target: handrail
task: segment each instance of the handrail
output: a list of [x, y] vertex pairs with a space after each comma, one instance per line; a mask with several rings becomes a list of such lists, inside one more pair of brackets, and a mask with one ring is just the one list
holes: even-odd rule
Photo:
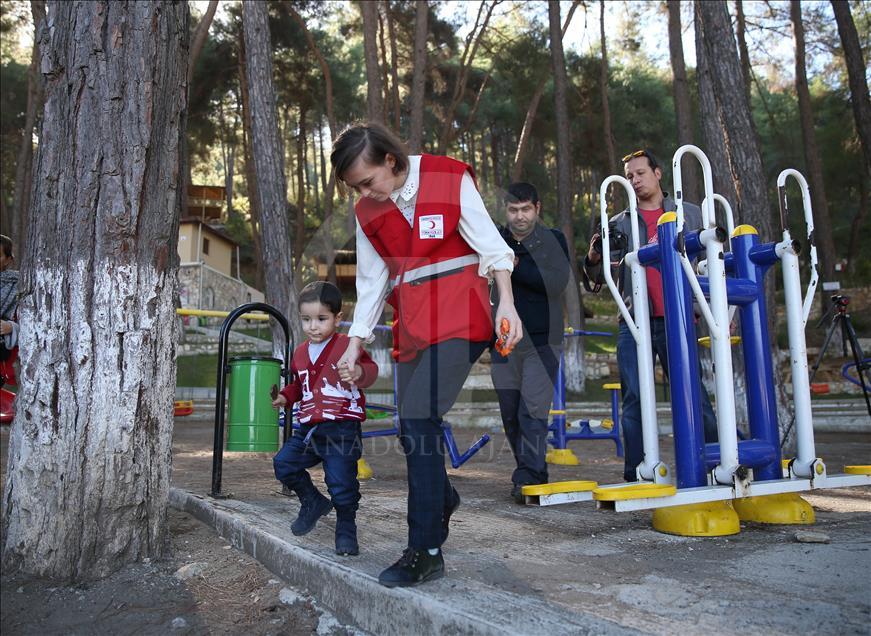
[[818, 262], [817, 250], [814, 239], [814, 225], [811, 200], [808, 184], [803, 175], [795, 169], [784, 169], [777, 178], [778, 198], [783, 236], [785, 241], [791, 241], [789, 234], [788, 219], [789, 211], [786, 190], [786, 181], [788, 177], [793, 177], [798, 183], [801, 189], [803, 209], [807, 231], [807, 237], [809, 248], [811, 275], [807, 290], [804, 296], [802, 306], [802, 317], [805, 327], [810, 313], [819, 277], [817, 266]]
[[[230, 311], [193, 309], [185, 308], [176, 308], [176, 315], [187, 316], [217, 317], [224, 318], [230, 315]], [[271, 315], [263, 313], [246, 313], [237, 317], [251, 320], [268, 321]]]

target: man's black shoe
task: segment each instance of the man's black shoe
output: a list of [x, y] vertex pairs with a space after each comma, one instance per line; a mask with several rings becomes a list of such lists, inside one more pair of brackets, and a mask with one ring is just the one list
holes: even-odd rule
[[337, 555], [344, 556], [354, 556], [359, 554], [359, 547], [357, 537], [355, 519], [338, 517], [337, 520], [335, 534], [335, 550]]
[[332, 508], [332, 504], [329, 499], [318, 493], [305, 498], [301, 502], [301, 507], [297, 518], [291, 525], [291, 531], [296, 536], [302, 536], [310, 532], [315, 526], [320, 518], [329, 513]]
[[516, 484], [512, 487], [511, 494], [512, 499], [518, 504], [521, 505], [525, 505], [525, 497], [522, 493], [523, 484]]
[[411, 548], [406, 548], [401, 558], [393, 565], [381, 572], [379, 576], [379, 584], [388, 587], [409, 587], [440, 578], [444, 576], [444, 563], [441, 550], [435, 555], [430, 555], [427, 550], [415, 550]]
[[443, 514], [442, 527], [442, 544], [447, 540], [449, 533], [449, 525], [450, 519], [454, 512], [460, 507], [461, 501], [459, 493], [453, 488], [454, 502], [451, 507], [445, 509]]

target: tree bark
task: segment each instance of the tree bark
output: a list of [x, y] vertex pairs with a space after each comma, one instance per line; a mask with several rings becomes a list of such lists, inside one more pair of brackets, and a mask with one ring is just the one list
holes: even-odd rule
[[857, 209], [851, 223], [851, 230], [847, 255], [849, 272], [855, 275], [860, 232], [863, 223], [868, 214], [869, 204], [869, 179], [859, 178], [859, 188], [860, 196]]
[[380, 66], [382, 72], [384, 113], [385, 123], [390, 122], [391, 109], [392, 103], [390, 89], [388, 51], [387, 53], [385, 18], [382, 13], [382, 9], [385, 3], [377, 2], [378, 8], [378, 38], [380, 54], [381, 55]]
[[[564, 295], [569, 328], [583, 329], [584, 319], [581, 309], [581, 295], [576, 265], [577, 257], [575, 250], [572, 217], [572, 201], [573, 195], [571, 149], [571, 133], [566, 98], [568, 84], [562, 40], [559, 0], [549, 0], [548, 5], [551, 57], [554, 82], [554, 104], [556, 119], [558, 219], [568, 245], [571, 276]], [[584, 343], [581, 337], [567, 339], [565, 346], [565, 364], [567, 389], [582, 393], [585, 385]]]
[[427, 58], [428, 13], [429, 9], [427, 0], [416, 0], [414, 51], [414, 58], [412, 78], [410, 128], [409, 141], [409, 149], [412, 154], [419, 154], [422, 150], [424, 101]]
[[866, 176], [871, 178], [871, 102], [866, 75], [867, 68], [855, 24], [852, 17], [849, 3], [841, 0], [832, 0], [831, 4], [836, 20], [844, 54], [848, 75], [851, 97], [851, 102], [857, 132], [859, 136], [866, 164]]
[[609, 100], [609, 70], [604, 22], [605, 4], [604, 0], [600, 0], [600, 27], [601, 49], [600, 86], [603, 123], [603, 131], [606, 153], [606, 174], [612, 174], [619, 169], [617, 161], [613, 138]]
[[37, 154], [33, 207], [41, 213], [31, 218], [20, 287], [22, 385], [16, 399], [16, 414], [10, 435], [9, 464], [3, 497], [4, 564], [40, 576], [74, 581], [102, 577], [133, 561], [163, 556], [167, 545], [166, 511], [170, 481], [175, 367], [178, 226], [180, 201], [179, 152], [185, 129], [187, 46], [189, 15], [187, 3], [163, 2], [126, 3], [54, 1], [48, 7], [53, 27], [41, 39], [41, 71], [46, 80], [44, 126]]
[[306, 123], [307, 109], [304, 103], [300, 108], [297, 143], [297, 179], [298, 183], [294, 230], [294, 241], [293, 254], [295, 254], [297, 269], [301, 265], [305, 244], [305, 208], [307, 163], [306, 159], [307, 141]]
[[[729, 201], [733, 208], [736, 224], [744, 223], [741, 211], [737, 207], [737, 197], [734, 184], [728, 162], [717, 103], [714, 95], [707, 55], [700, 39], [701, 35], [700, 29], [695, 28], [695, 37], [696, 59], [697, 65], [696, 72], [699, 95], [699, 112], [707, 114], [700, 119], [705, 146], [703, 149], [711, 162], [714, 191], [721, 194]], [[692, 161], [688, 159], [685, 163], [689, 165]]]
[[382, 80], [378, 62], [378, 47], [377, 42], [378, 20], [378, 12], [377, 3], [365, 0], [359, 3], [363, 21], [364, 50], [367, 86], [367, 117], [369, 121], [385, 124]]
[[804, 27], [803, 29], [800, 0], [790, 0], [790, 16], [793, 27], [795, 46], [795, 82], [799, 105], [800, 121], [804, 146], [804, 152], [813, 206], [814, 232], [816, 245], [818, 247], [823, 280], [833, 280], [836, 257], [832, 234], [831, 224], [821, 164], [814, 126], [813, 113], [807, 78]]
[[751, 76], [752, 72], [750, 59], [746, 39], [746, 24], [742, 0], [736, 0], [736, 33], [741, 70], [744, 82], [745, 93], [745, 97], [752, 112], [751, 91]]
[[199, 56], [207, 38], [209, 29], [215, 15], [218, 4], [218, 0], [210, 0], [209, 4], [205, 13], [197, 25], [193, 36], [188, 64], [188, 70], [187, 79], [189, 86], [192, 80], [196, 64]]
[[[776, 240], [779, 234], [774, 231], [767, 196], [767, 189], [758, 138], [752, 125], [752, 118], [744, 87], [744, 81], [726, 1], [697, 1], [695, 5], [697, 56], [701, 49], [707, 67], [705, 75], [700, 75], [699, 81], [710, 83], [705, 89], [713, 94], [716, 110], [711, 113], [719, 119], [726, 160], [735, 186], [736, 197], [734, 206], [742, 222], [753, 225], [763, 240]], [[785, 450], [792, 450], [795, 442], [795, 431], [786, 432], [792, 416], [779, 363], [773, 278], [769, 276], [766, 281], [765, 294], [769, 317], [769, 330], [773, 360], [773, 382], [776, 389], [778, 420]]]
[[[668, 31], [670, 60], [673, 76], [673, 95], [676, 117], [678, 144], [680, 146], [693, 143], [693, 125], [690, 95], [682, 43], [681, 11], [680, 0], [668, 0], [667, 4], [668, 16]], [[684, 199], [700, 204], [698, 182], [698, 171], [694, 163], [690, 163], [684, 169]]]
[[[302, 334], [296, 311], [296, 293], [292, 264], [292, 253], [288, 228], [286, 186], [283, 149], [278, 131], [275, 95], [272, 74], [272, 53], [266, 2], [245, 2], [243, 6], [243, 22], [246, 56], [246, 71], [251, 110], [251, 152], [254, 159], [257, 195], [260, 206], [261, 238], [266, 301], [287, 317], [291, 325], [295, 342], [301, 342]], [[276, 353], [280, 353], [283, 339], [279, 326], [273, 321], [273, 345]]]
[[15, 255], [24, 254], [24, 239], [28, 224], [28, 216], [32, 183], [33, 141], [33, 133], [39, 113], [42, 109], [44, 94], [43, 78], [40, 72], [40, 57], [39, 44], [42, 36], [40, 30], [45, 19], [45, 2], [41, 0], [31, 0], [31, 10], [34, 27], [34, 41], [28, 75], [27, 97], [24, 126], [22, 130], [16, 164], [15, 183], [12, 208], [11, 238]]
[[390, 0], [385, 0], [385, 9], [390, 46], [391, 56], [390, 72], [391, 76], [391, 94], [393, 103], [394, 119], [393, 125], [398, 134], [400, 130], [401, 122], [401, 105], [399, 93], [398, 61], [397, 42], [393, 17], [390, 5]]
[[264, 259], [261, 239], [260, 212], [261, 208], [258, 196], [256, 170], [251, 148], [251, 110], [250, 99], [247, 81], [247, 59], [243, 35], [238, 38], [239, 54], [239, 74], [240, 96], [243, 125], [243, 151], [245, 163], [245, 175], [249, 204], [249, 208], [255, 259], [255, 285], [258, 290], [265, 290]]

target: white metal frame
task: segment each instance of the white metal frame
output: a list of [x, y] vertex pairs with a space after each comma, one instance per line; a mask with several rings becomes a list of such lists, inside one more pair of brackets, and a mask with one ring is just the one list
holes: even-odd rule
[[[652, 342], [650, 329], [649, 308], [645, 268], [639, 261], [640, 238], [636, 195], [629, 181], [618, 175], [612, 175], [605, 179], [600, 187], [600, 213], [602, 242], [602, 264], [604, 278], [622, 316], [636, 343], [639, 377], [644, 461], [636, 468], [639, 479], [661, 483], [668, 483], [671, 471], [660, 461], [653, 364]], [[624, 259], [631, 271], [633, 308], [634, 317], [629, 311], [612, 276], [610, 264], [610, 230], [607, 212], [606, 191], [613, 182], [623, 186], [629, 200], [632, 240], [632, 250], [625, 254]]]
[[673, 158], [673, 176], [679, 236], [683, 231], [685, 217], [682, 186], [681, 159], [686, 154], [692, 154], [702, 166], [705, 195], [702, 206], [703, 226], [700, 239], [705, 248], [709, 286], [710, 305], [704, 296], [691, 263], [684, 250], [681, 250], [680, 261], [701, 312], [708, 325], [711, 335], [712, 356], [714, 361], [717, 421], [720, 451], [720, 462], [713, 470], [714, 480], [720, 484], [732, 485], [739, 464], [738, 455], [734, 384], [730, 335], [729, 331], [730, 317], [726, 287], [725, 263], [723, 258], [724, 244], [718, 237], [714, 211], [715, 198], [711, 166], [706, 156], [698, 147], [687, 144], [677, 150]]

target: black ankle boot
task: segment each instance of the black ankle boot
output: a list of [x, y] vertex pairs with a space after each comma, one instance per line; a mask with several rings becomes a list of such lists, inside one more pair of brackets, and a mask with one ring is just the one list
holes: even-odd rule
[[355, 520], [356, 514], [352, 511], [350, 512], [336, 508], [336, 553], [340, 556], [354, 556], [360, 553], [360, 547], [357, 541], [357, 524]]
[[430, 555], [427, 550], [415, 550], [407, 547], [401, 558], [393, 565], [381, 572], [379, 576], [379, 584], [388, 587], [409, 587], [440, 578], [444, 576], [444, 563], [441, 550], [435, 555]]
[[452, 506], [444, 509], [442, 523], [442, 544], [447, 540], [449, 533], [449, 525], [450, 519], [454, 512], [460, 507], [461, 501], [459, 493], [453, 488], [453, 495], [454, 497]]
[[329, 499], [325, 497], [315, 489], [308, 491], [298, 492], [301, 504], [300, 510], [296, 519], [291, 525], [291, 531], [296, 536], [302, 536], [310, 532], [315, 526], [320, 518], [330, 512], [332, 505]]

